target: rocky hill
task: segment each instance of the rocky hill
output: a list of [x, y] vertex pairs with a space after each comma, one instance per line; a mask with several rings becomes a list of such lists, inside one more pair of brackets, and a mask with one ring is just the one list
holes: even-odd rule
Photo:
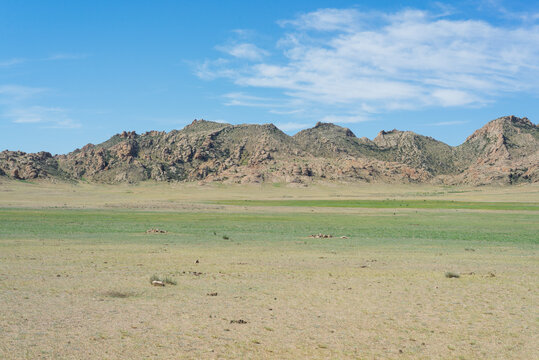
[[381, 131], [375, 139], [357, 138], [351, 130], [333, 124], [319, 123], [290, 137], [273, 125], [234, 125], [198, 120], [178, 131], [164, 132], [151, 131], [143, 134], [123, 132], [98, 145], [89, 144], [68, 154], [53, 156], [46, 152], [29, 154], [18, 151], [4, 151], [0, 153], [0, 175], [16, 179], [50, 179], [74, 181], [80, 180], [109, 183], [149, 181], [215, 181], [241, 183], [258, 182], [282, 182], [305, 183], [316, 181], [349, 181], [403, 183], [407, 182], [481, 185], [486, 184], [513, 184], [523, 182], [539, 182], [539, 128], [526, 118], [508, 116], [493, 120], [475, 132], [460, 146], [452, 147], [434, 139], [407, 131]]

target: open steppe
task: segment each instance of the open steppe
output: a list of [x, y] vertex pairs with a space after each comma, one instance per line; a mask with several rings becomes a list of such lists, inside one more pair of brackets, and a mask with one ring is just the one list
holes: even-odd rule
[[[217, 358], [491, 359], [531, 359], [539, 357], [539, 185], [500, 187], [466, 187], [419, 185], [378, 185], [322, 184], [309, 186], [280, 184], [246, 185], [144, 183], [137, 185], [107, 185], [12, 181], [0, 179], [0, 359], [120, 359]], [[161, 287], [150, 286], [152, 274], [177, 283]], [[313, 238], [312, 234], [331, 234], [333, 238]], [[155, 227], [167, 233], [146, 233]], [[457, 279], [445, 277], [448, 272], [460, 275]]]

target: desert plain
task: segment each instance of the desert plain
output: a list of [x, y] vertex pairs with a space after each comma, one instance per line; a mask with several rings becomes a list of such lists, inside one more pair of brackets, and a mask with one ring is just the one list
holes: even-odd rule
[[[248, 358], [373, 359], [533, 359], [539, 357], [539, 185], [469, 187], [463, 186], [344, 184], [246, 184], [242, 185], [161, 183], [146, 182], [139, 185], [35, 182], [0, 179], [0, 359], [244, 359]], [[151, 285], [151, 277], [165, 280], [165, 287]]]

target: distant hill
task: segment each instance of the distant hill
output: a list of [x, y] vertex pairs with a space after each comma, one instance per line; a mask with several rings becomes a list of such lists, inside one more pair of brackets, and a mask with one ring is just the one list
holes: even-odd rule
[[288, 136], [272, 124], [258, 125], [234, 125], [198, 120], [180, 130], [165, 132], [152, 131], [142, 134], [123, 132], [98, 145], [89, 144], [68, 154], [54, 156], [46, 152], [31, 154], [18, 151], [4, 151], [0, 153], [0, 176], [16, 179], [43, 179], [75, 181], [80, 180], [105, 183], [138, 182], [147, 180], [164, 181], [214, 181], [240, 183], [263, 182], [280, 182], [307, 183], [315, 181], [340, 181], [363, 182], [464, 184], [480, 185], [489, 184], [510, 184], [539, 181], [539, 128], [526, 118], [507, 116], [492, 121], [470, 135], [463, 144], [453, 147], [432, 138], [406, 131], [381, 131], [375, 139], [358, 138], [349, 129], [327, 123], [320, 123], [293, 136]]

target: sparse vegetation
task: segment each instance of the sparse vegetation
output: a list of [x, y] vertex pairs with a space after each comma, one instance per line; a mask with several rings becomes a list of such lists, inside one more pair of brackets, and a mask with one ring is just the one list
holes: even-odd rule
[[[317, 207], [261, 206], [231, 206], [208, 204], [208, 200], [239, 196], [254, 199], [353, 199], [452, 200], [465, 198], [477, 203], [486, 200], [537, 201], [538, 187], [484, 188], [461, 194], [434, 187], [373, 187], [368, 191], [364, 186], [316, 188], [266, 187], [176, 187], [170, 184], [121, 187], [82, 185], [1, 183], [0, 208], [0, 358], [87, 358], [101, 358], [105, 348], [109, 358], [175, 358], [188, 346], [190, 358], [276, 357], [281, 358], [436, 358], [451, 355], [467, 358], [536, 358], [535, 335], [536, 319], [527, 312], [539, 301], [537, 287], [539, 272], [537, 261], [539, 223], [536, 210], [497, 210], [434, 208], [409, 209]], [[182, 286], [150, 287], [149, 278], [177, 282]], [[152, 226], [168, 230], [167, 236], [150, 236], [143, 233]], [[448, 269], [460, 272], [460, 280], [442, 277]], [[334, 238], [307, 238], [309, 234], [332, 234]], [[61, 345], [66, 338], [77, 346]], [[222, 241], [223, 233], [235, 241]]]
[[526, 203], [520, 202], [481, 202], [459, 201], [437, 200], [392, 200], [388, 199], [386, 200], [223, 200], [215, 201], [216, 204], [246, 206], [270, 206], [275, 207], [279, 206], [298, 207], [329, 207], [372, 208], [387, 208], [391, 209], [400, 208], [431, 209], [453, 209], [488, 210], [532, 210], [539, 211], [539, 202], [533, 202]]
[[162, 277], [155, 274], [150, 277], [150, 283], [152, 283], [155, 281], [161, 282], [165, 284], [173, 285], [177, 285], [177, 282], [173, 279], [169, 277]]
[[126, 291], [110, 290], [106, 292], [105, 291], [104, 296], [114, 298], [125, 298], [132, 297], [136, 295], [134, 292]]
[[163, 281], [166, 284], [173, 285], [177, 285], [177, 283], [174, 279], [167, 277], [165, 277]]

